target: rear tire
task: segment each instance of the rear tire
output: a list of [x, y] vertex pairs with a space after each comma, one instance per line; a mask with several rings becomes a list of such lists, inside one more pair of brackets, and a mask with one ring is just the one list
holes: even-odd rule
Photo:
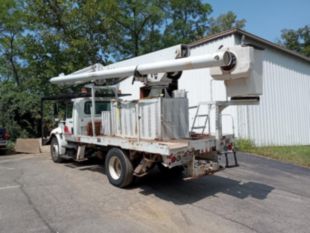
[[115, 186], [122, 188], [129, 186], [132, 183], [133, 179], [133, 166], [131, 162], [126, 155], [121, 149], [116, 148], [111, 148], [106, 156], [105, 163], [105, 170], [110, 183]]
[[60, 153], [59, 152], [59, 144], [57, 138], [54, 136], [51, 141], [50, 147], [51, 155], [52, 160], [56, 163], [60, 163], [63, 162], [63, 158], [62, 160]]

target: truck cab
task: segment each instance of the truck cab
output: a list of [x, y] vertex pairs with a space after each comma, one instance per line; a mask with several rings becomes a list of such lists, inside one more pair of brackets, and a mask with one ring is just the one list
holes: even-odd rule
[[[92, 127], [91, 112], [92, 102], [90, 98], [78, 98], [72, 100], [67, 104], [66, 109], [66, 117], [65, 122], [64, 133], [68, 134], [77, 135], [85, 135], [92, 136]], [[97, 126], [97, 132], [98, 130], [98, 125], [100, 129], [101, 115], [101, 111], [110, 111], [111, 99], [103, 98], [96, 98], [95, 103], [95, 114], [94, 119]], [[99, 132], [96, 133], [99, 134]]]

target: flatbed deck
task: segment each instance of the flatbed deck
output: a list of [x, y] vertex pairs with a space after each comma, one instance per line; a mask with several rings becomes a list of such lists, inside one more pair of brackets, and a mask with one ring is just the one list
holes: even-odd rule
[[208, 136], [198, 139], [191, 138], [187, 139], [163, 140], [149, 140], [133, 138], [125, 138], [114, 136], [97, 136], [75, 135], [65, 135], [67, 141], [69, 141], [84, 144], [91, 144], [101, 146], [114, 146], [119, 147], [123, 149], [134, 150], [149, 153], [156, 154], [160, 154], [164, 156], [167, 156], [181, 152], [196, 150], [203, 151], [209, 150], [216, 145], [216, 140], [214, 136]]

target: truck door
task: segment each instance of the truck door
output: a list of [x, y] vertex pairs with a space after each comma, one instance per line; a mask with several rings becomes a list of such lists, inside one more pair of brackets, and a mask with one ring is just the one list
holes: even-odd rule
[[73, 121], [73, 102], [71, 101], [67, 102], [66, 101], [65, 112], [65, 132], [71, 134], [75, 134], [74, 126]]

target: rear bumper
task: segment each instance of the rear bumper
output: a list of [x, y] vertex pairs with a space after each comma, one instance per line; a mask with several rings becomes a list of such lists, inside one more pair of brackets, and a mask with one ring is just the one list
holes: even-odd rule
[[224, 167], [227, 168], [237, 167], [238, 165], [236, 153], [232, 153], [234, 160], [234, 164], [228, 164], [228, 154], [219, 154], [215, 151], [211, 151], [206, 153], [201, 153], [198, 151], [189, 153], [179, 157], [179, 161], [177, 157], [174, 163], [170, 160], [174, 157], [169, 156], [163, 161], [163, 165], [168, 168], [172, 168], [177, 166], [181, 166], [185, 169], [183, 171], [184, 179], [192, 179], [204, 176], [213, 174], [224, 169]]

